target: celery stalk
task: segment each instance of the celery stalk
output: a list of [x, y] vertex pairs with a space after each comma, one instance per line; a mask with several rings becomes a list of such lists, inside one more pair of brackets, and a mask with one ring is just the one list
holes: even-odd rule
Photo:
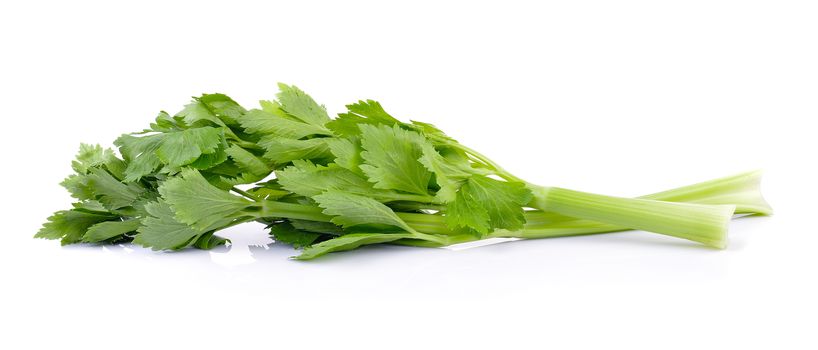
[[673, 236], [698, 242], [720, 249], [726, 247], [728, 224], [735, 210], [735, 205], [714, 205], [671, 202], [648, 199], [613, 197], [554, 187], [530, 186], [535, 197], [529, 205], [537, 209], [554, 212], [568, 216]]
[[[768, 215], [773, 211], [761, 195], [760, 189], [761, 171], [753, 171], [699, 183], [657, 193], [646, 195], [638, 198], [677, 202], [685, 202], [715, 205], [735, 205], [735, 214]], [[578, 219], [552, 212], [531, 211], [526, 213], [527, 224], [524, 229], [516, 231], [496, 230], [485, 238], [518, 238], [535, 239], [626, 231], [631, 228], [611, 224], [597, 222], [590, 220]], [[401, 218], [420, 231], [450, 236], [448, 244], [460, 243], [479, 239], [472, 235], [464, 235], [453, 232], [446, 227], [442, 217], [422, 214], [405, 214]], [[434, 246], [424, 242], [404, 240], [395, 243], [411, 245]]]

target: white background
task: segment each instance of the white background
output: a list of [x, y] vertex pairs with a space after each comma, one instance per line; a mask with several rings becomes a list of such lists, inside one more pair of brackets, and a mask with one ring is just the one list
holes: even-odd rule
[[[208, 2], [19, 1], [0, 4], [0, 93], [2, 104], [2, 282], [0, 289], [0, 343], [4, 349], [192, 347], [342, 348], [615, 348], [644, 349], [737, 348], [816, 349], [818, 231], [815, 224], [818, 70], [818, 13], [814, 1], [709, 1], [421, 2]], [[248, 107], [273, 96], [277, 81], [297, 84], [334, 113], [359, 98], [378, 99], [395, 116], [429, 121], [532, 182], [616, 195], [637, 195], [758, 168], [767, 170], [763, 188], [777, 215], [735, 220], [728, 250], [716, 251], [672, 238], [642, 232], [507, 243], [462, 250], [375, 247], [305, 263], [288, 260], [294, 251], [271, 243], [259, 225], [239, 226], [226, 233], [235, 245], [209, 252], [156, 253], [133, 247], [70, 246], [30, 238], [51, 212], [68, 207], [70, 198], [59, 186], [81, 141], [109, 145], [118, 134], [143, 129], [160, 109], [175, 112], [195, 94], [222, 91]]]

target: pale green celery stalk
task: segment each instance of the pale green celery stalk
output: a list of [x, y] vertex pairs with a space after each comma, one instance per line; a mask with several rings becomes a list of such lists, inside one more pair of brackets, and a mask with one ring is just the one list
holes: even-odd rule
[[[760, 193], [761, 171], [752, 171], [670, 190], [639, 197], [672, 202], [681, 201], [717, 205], [735, 205], [737, 214], [770, 215], [772, 210]], [[486, 238], [507, 237], [534, 239], [625, 231], [630, 228], [588, 220], [578, 219], [551, 212], [534, 211], [525, 213], [527, 224], [523, 230], [514, 231], [496, 230]], [[447, 229], [443, 217], [419, 214], [410, 214], [403, 217], [409, 224], [424, 232], [449, 235], [451, 244], [460, 243], [480, 239], [472, 235], [458, 234]], [[425, 242], [409, 241], [399, 241], [403, 244], [425, 246], [434, 246]]]
[[729, 222], [735, 210], [735, 205], [711, 205], [669, 202], [647, 199], [614, 197], [554, 187], [529, 186], [535, 196], [528, 206], [545, 211], [551, 211], [568, 216], [635, 229], [658, 233], [695, 241], [713, 247], [721, 249], [726, 247]]
[[[734, 214], [770, 215], [773, 211], [761, 194], [760, 186], [762, 175], [762, 171], [751, 171], [669, 190], [637, 197], [639, 198], [673, 202], [681, 202], [720, 205], [729, 204], [737, 206]], [[590, 221], [578, 219], [550, 212], [535, 211], [526, 213], [527, 229], [535, 228], [543, 226], [552, 227], [563, 225], [570, 221], [585, 221], [592, 224]], [[594, 223], [594, 227], [609, 227], [612, 225], [605, 225], [598, 223]], [[626, 228], [619, 227], [620, 231]]]
[[540, 210], [553, 212], [572, 217], [668, 235], [691, 240], [716, 248], [725, 248], [728, 223], [737, 207], [730, 205], [717, 205], [678, 203], [638, 198], [624, 198], [595, 194], [555, 187], [545, 187], [529, 183], [513, 175], [482, 154], [455, 142], [452, 146], [459, 148], [492, 170], [499, 176], [509, 181], [517, 181], [525, 183], [535, 196], [528, 206]]
[[[680, 202], [716, 205], [736, 205], [735, 214], [769, 215], [774, 212], [761, 193], [761, 171], [757, 170], [699, 183], [662, 192], [650, 194], [638, 198], [674, 202]], [[539, 212], [526, 216], [528, 224], [524, 230], [512, 232], [501, 230], [493, 232], [491, 236], [500, 237], [542, 238], [622, 231], [630, 229], [624, 225], [605, 224], [588, 220], [568, 220], [564, 217], [547, 213]]]

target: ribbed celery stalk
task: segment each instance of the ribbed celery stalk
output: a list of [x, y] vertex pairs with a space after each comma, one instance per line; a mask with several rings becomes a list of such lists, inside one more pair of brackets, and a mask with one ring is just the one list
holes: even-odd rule
[[[640, 197], [658, 200], [675, 202], [679, 201], [717, 205], [735, 205], [737, 214], [769, 215], [773, 211], [762, 196], [760, 189], [761, 171], [753, 171], [686, 186]], [[559, 237], [624, 231], [630, 228], [590, 220], [578, 219], [552, 212], [533, 211], [525, 213], [527, 224], [523, 230], [514, 231], [496, 230], [485, 238], [508, 237], [530, 239]], [[449, 235], [451, 244], [477, 240], [476, 236], [459, 234], [446, 228], [443, 218], [439, 216], [419, 214], [407, 214], [402, 216], [409, 224], [424, 232]], [[434, 246], [427, 242], [411, 241], [400, 241], [396, 243], [413, 245]]]
[[[727, 177], [712, 180], [657, 193], [650, 194], [638, 198], [674, 202], [681, 202], [714, 205], [734, 205], [736, 214], [770, 215], [773, 211], [761, 194], [760, 186], [762, 171], [752, 171]], [[621, 231], [628, 229], [627, 225], [605, 224], [588, 220], [572, 219], [550, 213], [538, 212], [528, 215], [527, 220], [528, 224], [524, 230], [512, 232], [501, 230], [494, 232], [491, 236], [498, 237], [542, 238]], [[727, 242], [722, 239], [722, 246]]]
[[726, 236], [729, 223], [735, 210], [735, 205], [713, 205], [682, 203], [633, 198], [626, 198], [600, 195], [554, 187], [529, 186], [535, 195], [529, 206], [537, 209], [554, 212], [568, 216], [673, 236], [698, 242], [717, 248], [725, 248], [727, 243]]

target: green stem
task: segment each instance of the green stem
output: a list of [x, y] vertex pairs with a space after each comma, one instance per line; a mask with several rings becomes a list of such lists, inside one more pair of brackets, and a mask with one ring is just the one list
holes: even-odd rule
[[450, 229], [449, 229], [442, 216], [432, 214], [412, 213], [397, 212], [396, 214], [411, 227], [416, 230], [422, 232], [434, 234], [451, 235], [455, 235], [459, 233]]
[[726, 248], [726, 236], [729, 222], [735, 210], [735, 205], [710, 205], [669, 202], [646, 199], [614, 197], [571, 190], [555, 187], [544, 187], [529, 185], [535, 197], [528, 206], [545, 211], [551, 211], [568, 216], [673, 236], [698, 242], [717, 248]]
[[439, 242], [417, 239], [403, 239], [391, 242], [389, 244], [394, 244], [418, 247], [425, 247], [432, 248], [448, 246], [450, 245], [475, 241], [477, 240], [474, 235], [468, 234], [457, 234], [459, 235], [445, 236], [436, 236], [439, 238]]
[[232, 140], [236, 144], [243, 148], [248, 149], [264, 151], [265, 149], [259, 146], [255, 143], [246, 141], [242, 139], [229, 128], [224, 128], [226, 131], [226, 137]]
[[394, 202], [389, 202], [388, 206], [397, 212], [401, 211], [404, 212], [408, 212], [424, 210], [440, 211], [446, 209], [445, 205], [431, 204], [419, 202], [399, 201]]
[[231, 188], [231, 190], [247, 198], [255, 201], [259, 201], [259, 198], [249, 193], [234, 186], [234, 187]]
[[515, 176], [501, 167], [498, 163], [496, 163], [489, 158], [482, 154], [470, 148], [459, 143], [454, 143], [450, 145], [465, 152], [494, 171], [496, 175], [508, 181], [525, 182], [521, 179]]
[[256, 214], [256, 218], [282, 218], [306, 220], [324, 222], [330, 222], [331, 216], [324, 214], [322, 208], [315, 206], [265, 200], [259, 202], [260, 205], [259, 210]]
[[402, 193], [397, 193], [390, 195], [392, 200], [397, 201], [415, 202], [420, 203], [432, 203], [434, 200], [434, 196], [428, 195], [421, 195]]
[[440, 246], [451, 245], [449, 237], [430, 234], [415, 231], [410, 233], [415, 237], [410, 239], [412, 239], [421, 241]]
[[[754, 171], [686, 186], [663, 192], [655, 193], [640, 197], [666, 201], [682, 201], [718, 205], [735, 205], [738, 214], [768, 215], [773, 211], [761, 195], [760, 186], [761, 172]], [[625, 231], [630, 228], [575, 218], [551, 212], [530, 211], [526, 214], [526, 225], [524, 229], [516, 231], [496, 230], [485, 238], [508, 237], [531, 239], [559, 237]], [[443, 217], [436, 215], [411, 214], [401, 218], [420, 231], [450, 236], [452, 244], [480, 239], [473, 235], [462, 235], [447, 228]], [[431, 246], [427, 243], [406, 242], [411, 245]]]

